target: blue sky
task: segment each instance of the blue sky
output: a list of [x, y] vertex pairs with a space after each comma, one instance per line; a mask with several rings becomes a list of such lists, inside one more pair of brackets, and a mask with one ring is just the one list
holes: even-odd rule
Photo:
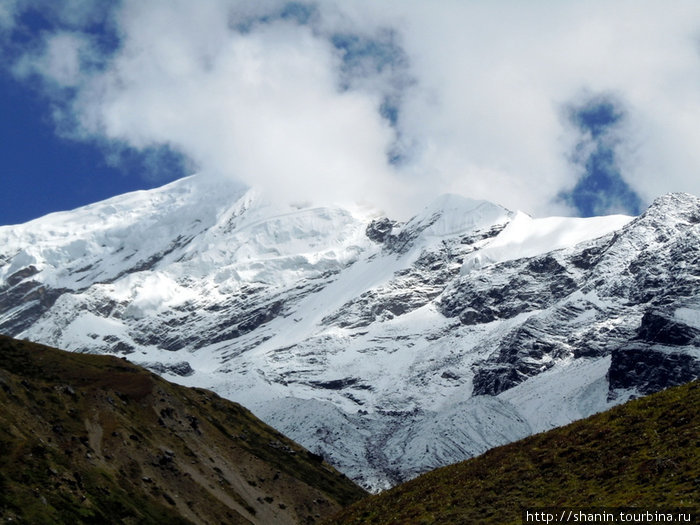
[[700, 192], [700, 155], [696, 153], [700, 132], [700, 4], [681, 0], [672, 11], [659, 1], [570, 3], [466, 2], [443, 0], [430, 4], [408, 1], [290, 2], [267, 0], [253, 4], [236, 0], [121, 2], [86, 1], [9, 0], [0, 7], [0, 36], [3, 64], [0, 74], [1, 225], [22, 222], [52, 211], [69, 209], [127, 191], [153, 187], [195, 171], [217, 177], [231, 177], [281, 198], [321, 203], [359, 201], [380, 207], [395, 217], [411, 213], [437, 194], [451, 192], [490, 200], [537, 215], [639, 214], [654, 197], [669, 191]]
[[[35, 79], [20, 80], [7, 69], [0, 70], [0, 158], [0, 179], [2, 186], [0, 193], [0, 225], [21, 223], [52, 212], [68, 210], [130, 191], [152, 188], [188, 174], [181, 165], [171, 159], [163, 163], [163, 169], [155, 170], [147, 164], [149, 158], [135, 149], [121, 155], [118, 162], [109, 160], [110, 155], [95, 141], [73, 140], [58, 133], [52, 114], [55, 105]], [[43, 16], [37, 9], [27, 9], [17, 21], [10, 41], [5, 41], [3, 56], [9, 61], [16, 60], [24, 49], [18, 42], [35, 42], [42, 32], [60, 27], [61, 23]], [[107, 31], [99, 27], [99, 34], [107, 35]]]
[[142, 156], [135, 152], [130, 160], [124, 159], [117, 165], [110, 165], [100, 147], [93, 143], [71, 140], [57, 135], [51, 117], [51, 110], [47, 101], [7, 74], [0, 74], [0, 116], [0, 160], [0, 179], [2, 183], [0, 194], [0, 225], [21, 223], [51, 212], [71, 209], [130, 191], [155, 187], [184, 175], [183, 171], [170, 163], [171, 172], [160, 171], [159, 176], [143, 164]]
[[613, 98], [599, 96], [569, 110], [568, 117], [571, 123], [580, 134], [580, 141], [576, 145], [572, 154], [572, 164], [581, 168], [581, 174], [575, 186], [569, 190], [562, 192], [560, 198], [574, 209], [582, 217], [595, 216], [613, 212], [637, 215], [643, 211], [642, 199], [623, 179], [616, 149], [622, 139], [620, 129], [624, 123], [625, 114], [619, 103]]

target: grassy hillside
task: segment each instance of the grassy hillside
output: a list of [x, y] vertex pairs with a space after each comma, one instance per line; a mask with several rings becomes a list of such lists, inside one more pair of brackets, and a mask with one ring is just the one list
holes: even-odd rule
[[521, 524], [521, 509], [536, 507], [609, 507], [630, 506], [654, 509], [696, 506], [700, 500], [700, 382], [696, 381], [627, 403], [604, 413], [490, 451], [479, 457], [428, 473], [386, 492], [365, 499], [342, 512], [327, 523], [340, 525], [359, 524]]
[[225, 400], [210, 391], [176, 386], [143, 369], [115, 357], [69, 353], [0, 335], [0, 521], [31, 524], [184, 523], [256, 523], [269, 524], [314, 523], [365, 495], [364, 491], [317, 457], [266, 425], [241, 406]]

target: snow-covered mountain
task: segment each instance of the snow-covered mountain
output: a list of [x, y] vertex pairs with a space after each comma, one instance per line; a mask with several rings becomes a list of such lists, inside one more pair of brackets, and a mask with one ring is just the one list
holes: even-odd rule
[[124, 195], [69, 212], [57, 213], [20, 225], [0, 227], [0, 332], [75, 351], [116, 353], [181, 383], [206, 387], [250, 407], [259, 417], [326, 458], [367, 487], [380, 489], [426, 470], [472, 456], [494, 446], [580, 418], [628, 399], [700, 376], [700, 199], [686, 194], [664, 195], [640, 217], [554, 218], [534, 219], [487, 202], [450, 195], [441, 197], [406, 223], [396, 223], [370, 209], [272, 205], [256, 192], [196, 175], [153, 190]]

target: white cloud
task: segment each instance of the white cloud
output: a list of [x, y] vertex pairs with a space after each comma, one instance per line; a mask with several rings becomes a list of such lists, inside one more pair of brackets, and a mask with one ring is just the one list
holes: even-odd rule
[[385, 152], [394, 134], [378, 113], [379, 100], [373, 95], [338, 90], [337, 81], [338, 58], [329, 42], [314, 36], [309, 28], [284, 21], [261, 25], [245, 35], [229, 31], [227, 17], [218, 4], [184, 3], [176, 11], [164, 6], [159, 10], [132, 4], [122, 15], [122, 26], [126, 31], [125, 45], [108, 70], [86, 83], [75, 105], [86, 132], [126, 142], [140, 148], [164, 142], [188, 154], [205, 172], [231, 175], [251, 185], [263, 186], [270, 192], [293, 199], [342, 200], [364, 198], [374, 188], [386, 192], [393, 176], [385, 161]]
[[16, 0], [7, 0], [0, 4], [0, 32], [1, 32], [10, 28], [14, 25], [14, 19], [17, 7], [16, 4]]
[[567, 2], [468, 2], [412, 3], [402, 10], [399, 2], [391, 7], [403, 11], [405, 44], [421, 88], [407, 104], [403, 126], [425, 146], [417, 166], [443, 181], [443, 187], [500, 201], [509, 206], [544, 213], [554, 212], [551, 201], [562, 189], [573, 186], [578, 172], [566, 161], [576, 139], [561, 113], [564, 106], [591, 93], [612, 92], [623, 101], [629, 112], [627, 156], [623, 159], [626, 181], [646, 199], [672, 189], [700, 193], [697, 158], [690, 138], [700, 130], [699, 121], [688, 117], [700, 101], [700, 67], [697, 37], [700, 26], [700, 4], [680, 1], [671, 9], [663, 2], [617, 2]]
[[68, 32], [61, 32], [47, 37], [42, 50], [38, 53], [25, 55], [14, 67], [14, 73], [22, 78], [32, 74], [40, 74], [46, 79], [53, 82], [60, 87], [72, 87], [80, 84], [84, 75], [83, 69], [91, 54], [89, 41], [82, 35]]
[[[684, 190], [700, 194], [700, 155], [697, 145], [700, 138], [700, 3], [680, 0], [672, 6], [660, 1], [522, 2], [486, 2], [394, 0], [320, 1], [307, 24], [270, 15], [281, 12], [283, 2], [125, 0], [114, 18], [123, 43], [103, 71], [86, 70], [81, 43], [65, 34], [52, 37], [43, 55], [24, 59], [58, 84], [79, 86], [72, 108], [84, 134], [121, 141], [139, 148], [165, 143], [187, 154], [205, 171], [232, 176], [286, 198], [327, 200], [368, 199], [391, 210], [448, 190], [537, 213], [567, 212], [554, 200], [559, 193], [574, 186], [580, 171], [568, 159], [578, 138], [562, 109], [591, 94], [612, 93], [625, 105], [627, 117], [621, 149], [624, 180], [646, 200], [666, 191]], [[371, 39], [390, 31], [407, 61], [402, 70], [357, 68], [363, 75], [342, 89], [342, 52], [333, 46], [330, 36], [340, 33]], [[401, 102], [395, 129], [380, 114], [380, 105], [389, 94]], [[401, 167], [388, 163], [387, 154], [398, 141], [404, 148]]]

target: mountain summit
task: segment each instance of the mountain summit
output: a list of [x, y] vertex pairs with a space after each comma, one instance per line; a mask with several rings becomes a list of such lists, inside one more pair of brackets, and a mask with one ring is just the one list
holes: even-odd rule
[[0, 228], [0, 332], [75, 351], [117, 354], [180, 383], [209, 388], [252, 409], [259, 417], [326, 459], [369, 489], [385, 488], [429, 469], [471, 457], [493, 447], [578, 419], [633, 397], [697, 378], [700, 370], [700, 199], [686, 194], [664, 195], [639, 217], [535, 218], [488, 203], [450, 195], [441, 197], [404, 224], [364, 209], [272, 205], [254, 191], [194, 176], [154, 190], [128, 194], [69, 212], [53, 214], [25, 224]]

